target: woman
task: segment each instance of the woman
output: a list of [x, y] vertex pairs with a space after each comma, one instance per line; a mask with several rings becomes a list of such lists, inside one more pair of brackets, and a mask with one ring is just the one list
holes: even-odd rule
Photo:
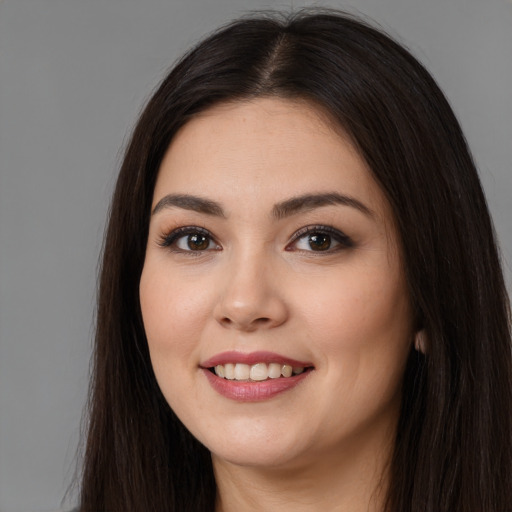
[[143, 111], [126, 152], [112, 204], [101, 275], [89, 427], [82, 484], [81, 511], [333, 510], [503, 512], [512, 504], [512, 374], [509, 306], [487, 207], [466, 142], [449, 105], [429, 74], [407, 51], [379, 31], [349, 16], [331, 12], [302, 13], [286, 18], [265, 16], [237, 21], [201, 42], [174, 67]]

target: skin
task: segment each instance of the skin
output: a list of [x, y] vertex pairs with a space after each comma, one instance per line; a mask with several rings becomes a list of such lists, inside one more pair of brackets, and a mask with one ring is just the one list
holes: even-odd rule
[[[352, 144], [316, 108], [303, 102], [271, 98], [219, 105], [195, 117], [178, 132], [163, 160], [154, 191], [153, 209], [168, 194], [189, 194], [217, 202], [224, 212], [222, 216], [162, 203], [152, 215], [145, 262], [140, 284], [141, 307], [155, 376], [169, 404], [188, 429], [211, 451], [218, 488], [217, 511], [381, 510], [387, 482], [387, 471], [400, 405], [400, 386], [414, 335], [413, 317], [401, 264], [400, 249], [389, 204]], [[222, 396], [211, 387], [199, 363], [229, 349], [241, 352], [272, 351], [297, 360], [311, 362], [314, 368], [297, 386], [268, 400], [241, 403]], [[275, 204], [310, 193], [338, 193], [358, 201], [367, 211], [343, 203], [301, 209], [276, 219]], [[295, 237], [301, 227], [329, 226], [350, 238], [350, 244], [327, 233], [327, 249], [321, 250], [305, 235]], [[199, 251], [186, 234], [165, 248], [161, 241], [179, 227], [198, 226], [212, 234]]]

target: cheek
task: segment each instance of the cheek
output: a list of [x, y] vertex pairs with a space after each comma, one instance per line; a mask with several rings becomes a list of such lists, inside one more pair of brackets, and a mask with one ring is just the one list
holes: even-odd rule
[[145, 264], [140, 281], [140, 298], [142, 315], [152, 361], [156, 374], [161, 366], [192, 364], [193, 360], [190, 356], [197, 348], [201, 331], [207, 319], [210, 306], [208, 296], [203, 292], [197, 293], [197, 288], [182, 280], [174, 278], [170, 273], [149, 262]]
[[310, 307], [303, 313], [308, 315], [308, 329], [310, 340], [315, 340], [323, 360], [327, 385], [326, 389], [333, 390], [320, 399], [319, 405], [337, 426], [356, 431], [373, 422], [379, 417], [383, 418], [392, 410], [394, 415], [398, 406], [402, 379], [410, 346], [412, 328], [409, 303], [403, 286], [398, 281], [386, 276], [382, 277], [370, 273], [364, 276], [360, 273], [357, 278], [344, 277], [342, 286], [331, 288], [329, 293], [320, 300], [310, 302]]
[[[379, 386], [393, 388], [397, 387], [402, 375], [412, 336], [412, 317], [405, 285], [396, 269], [390, 268], [389, 272], [373, 271], [369, 268], [365, 272], [359, 271], [345, 272], [335, 280], [317, 281], [306, 288], [315, 299], [304, 302], [303, 316], [307, 318], [308, 336], [312, 343], [316, 343], [329, 370], [332, 378], [348, 392], [366, 385], [373, 391], [379, 392]], [[319, 288], [323, 288], [325, 292], [319, 293]], [[333, 287], [333, 281], [340, 284]], [[318, 292], [313, 294], [313, 287]]]
[[145, 264], [142, 274], [139, 289], [142, 314], [152, 366], [158, 384], [169, 405], [183, 420], [187, 421], [188, 402], [195, 400], [198, 391], [189, 376], [197, 374], [199, 360], [199, 342], [207, 317], [209, 302], [206, 293], [197, 293], [197, 288], [190, 285], [189, 281], [179, 279], [169, 271], [166, 265], [159, 264], [153, 260], [149, 260]]
[[399, 277], [395, 277], [394, 273], [374, 272], [359, 272], [347, 270], [336, 276], [329, 275], [322, 279], [317, 277], [305, 286], [297, 289], [294, 295], [299, 298], [297, 302], [304, 304], [303, 313], [310, 325], [316, 326], [327, 334], [329, 339], [338, 339], [339, 341], [360, 338], [366, 333], [373, 332], [373, 336], [368, 335], [366, 341], [370, 343], [380, 333], [384, 334], [390, 331], [408, 331], [410, 327], [410, 313], [406, 289]]

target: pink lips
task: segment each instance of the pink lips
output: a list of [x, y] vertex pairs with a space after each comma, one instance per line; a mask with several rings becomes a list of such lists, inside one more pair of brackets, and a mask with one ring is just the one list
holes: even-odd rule
[[[266, 400], [293, 388], [310, 375], [311, 363], [299, 361], [270, 352], [254, 352], [247, 354], [234, 351], [220, 353], [201, 363], [200, 367], [213, 389], [223, 396], [232, 400], [242, 402], [253, 402]], [[287, 364], [293, 367], [304, 367], [309, 369], [300, 374], [285, 378], [269, 379], [264, 381], [252, 382], [229, 380], [219, 377], [208, 369], [217, 365], [231, 363], [239, 363], [251, 365], [264, 362], [268, 364], [272, 363]]]

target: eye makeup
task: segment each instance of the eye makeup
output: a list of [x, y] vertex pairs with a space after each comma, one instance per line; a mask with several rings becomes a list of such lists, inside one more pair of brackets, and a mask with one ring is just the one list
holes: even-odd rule
[[[334, 253], [354, 246], [353, 240], [340, 230], [327, 225], [316, 224], [304, 227], [298, 230], [292, 235], [291, 240], [285, 247], [285, 251], [313, 252], [318, 255]], [[160, 236], [158, 242], [159, 246], [176, 253], [191, 253], [195, 255], [209, 251], [219, 251], [223, 249], [215, 239], [209, 230], [198, 226], [182, 226]]]
[[210, 250], [221, 250], [220, 246], [214, 239], [210, 232], [204, 228], [196, 226], [184, 226], [173, 230], [169, 233], [161, 235], [158, 241], [158, 245], [173, 252], [188, 253], [198, 253]]
[[[329, 253], [353, 247], [354, 243], [353, 240], [341, 231], [331, 226], [323, 225], [306, 226], [300, 229], [293, 235], [292, 240], [287, 246], [285, 250], [290, 251], [300, 250], [303, 251], [311, 251], [319, 253]], [[308, 245], [301, 247], [299, 245], [302, 240]], [[309, 250], [305, 247], [309, 246]]]

